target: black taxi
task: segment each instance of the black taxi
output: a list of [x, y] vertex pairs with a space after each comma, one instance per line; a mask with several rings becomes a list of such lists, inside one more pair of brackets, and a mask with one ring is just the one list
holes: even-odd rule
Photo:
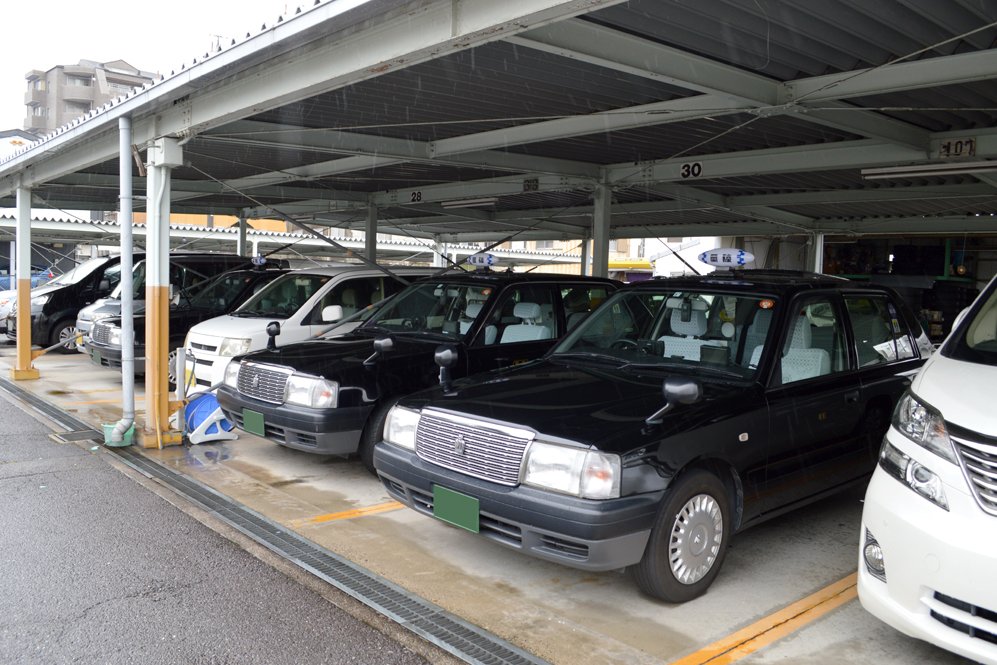
[[541, 360], [441, 385], [403, 398], [386, 416], [382, 440], [375, 448], [374, 467], [390, 495], [414, 509], [530, 555], [587, 570], [629, 569], [640, 590], [658, 599], [680, 603], [704, 593], [719, 571], [732, 534], [767, 518], [867, 479], [875, 466], [878, 449], [896, 401], [932, 349], [918, 322], [894, 291], [813, 273], [740, 270], [695, 277], [659, 279], [629, 285], [617, 292]]
[[378, 440], [385, 413], [395, 399], [437, 383], [440, 371], [434, 361], [436, 350], [443, 344], [452, 352], [453, 364], [446, 371], [455, 378], [539, 358], [622, 284], [614, 280], [570, 275], [484, 271], [472, 272], [458, 271], [414, 282], [393, 297], [360, 313], [365, 321], [348, 333], [280, 346], [278, 333], [271, 341], [270, 348], [242, 356], [230, 363], [216, 397], [226, 417], [239, 428], [267, 438], [281, 445], [310, 453], [345, 455], [357, 452], [372, 472], [372, 447]]

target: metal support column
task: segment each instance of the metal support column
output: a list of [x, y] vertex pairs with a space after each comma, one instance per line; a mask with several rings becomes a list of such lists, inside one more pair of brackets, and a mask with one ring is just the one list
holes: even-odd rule
[[598, 183], [595, 188], [593, 200], [592, 249], [592, 265], [591, 272], [592, 276], [608, 277], [609, 234], [611, 218], [611, 197], [612, 191], [610, 186], [604, 183]]
[[133, 219], [132, 184], [131, 118], [121, 117], [119, 121], [119, 198], [121, 289], [121, 317], [120, 322], [122, 358], [122, 416], [111, 431], [108, 443], [119, 443], [125, 440], [126, 434], [135, 422], [135, 355], [134, 332], [133, 243], [132, 223]]
[[367, 214], [365, 230], [365, 255], [369, 260], [377, 262], [377, 246], [378, 210], [376, 206], [370, 205], [367, 209]]
[[237, 239], [237, 254], [244, 257], [247, 256], [247, 238], [248, 220], [243, 216], [238, 217], [237, 228], [238, 232]]
[[591, 274], [589, 262], [590, 262], [590, 238], [586, 236], [582, 239], [580, 260], [581, 264], [580, 275], [586, 276]]
[[159, 447], [181, 443], [180, 432], [169, 430], [170, 409], [168, 383], [169, 332], [168, 327], [169, 299], [169, 234], [171, 169], [182, 165], [182, 149], [177, 139], [159, 138], [148, 145], [147, 192], [146, 354], [145, 396], [146, 420], [142, 436], [142, 447]]
[[824, 233], [814, 233], [811, 237], [812, 245], [809, 260], [813, 262], [808, 267], [812, 272], [819, 273], [823, 273], [824, 257]]
[[432, 266], [436, 268], [443, 268], [446, 264], [444, 257], [446, 255], [447, 249], [446, 243], [440, 240], [439, 236], [434, 236], [433, 241], [433, 247], [434, 253], [432, 259]]
[[31, 347], [32, 342], [31, 305], [31, 204], [31, 190], [19, 185], [16, 190], [16, 207], [17, 223], [15, 240], [16, 246], [17, 310], [16, 309], [17, 347], [15, 367], [11, 369], [10, 375], [12, 380], [27, 380], [39, 378], [39, 371], [33, 367]]

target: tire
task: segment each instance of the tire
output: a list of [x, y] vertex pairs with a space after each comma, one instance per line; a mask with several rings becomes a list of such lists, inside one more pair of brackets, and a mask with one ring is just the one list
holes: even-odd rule
[[381, 439], [387, 415], [390, 410], [398, 400], [398, 398], [389, 399], [376, 407], [368, 419], [362, 434], [358, 450], [359, 457], [364, 466], [372, 475], [376, 476], [376, 470], [373, 463], [374, 447]]
[[56, 347], [55, 352], [66, 354], [76, 351], [75, 340], [77, 336], [75, 325], [75, 321], [68, 319], [64, 319], [56, 324], [52, 330], [49, 346], [64, 342], [62, 346]]
[[640, 590], [651, 597], [671, 603], [683, 603], [704, 594], [717, 576], [726, 555], [731, 528], [730, 505], [724, 484], [714, 475], [703, 470], [694, 470], [680, 477], [669, 491], [656, 519], [643, 557], [639, 563], [630, 567], [629, 572]]
[[176, 389], [178, 383], [175, 369], [178, 350], [178, 348], [174, 348], [168, 353], [167, 362], [168, 389], [172, 391]]

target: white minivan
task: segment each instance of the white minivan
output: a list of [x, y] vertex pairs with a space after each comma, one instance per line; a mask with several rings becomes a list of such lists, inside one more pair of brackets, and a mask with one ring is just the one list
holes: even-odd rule
[[195, 325], [189, 332], [184, 344], [186, 363], [186, 380], [188, 388], [201, 390], [220, 384], [224, 378], [225, 368], [233, 357], [266, 347], [268, 340], [267, 326], [276, 320], [280, 325], [280, 332], [275, 341], [281, 346], [309, 339], [327, 331], [338, 321], [348, 318], [366, 307], [398, 292], [410, 281], [438, 272], [439, 268], [389, 268], [390, 272], [402, 279], [395, 279], [381, 269], [352, 264], [292, 271], [274, 280], [230, 314], [216, 317]]
[[865, 495], [859, 552], [858, 591], [862, 607], [900, 631], [979, 662], [997, 664], [997, 395], [997, 280], [996, 276], [958, 320], [939, 350], [928, 360], [898, 405], [881, 450], [879, 463]]

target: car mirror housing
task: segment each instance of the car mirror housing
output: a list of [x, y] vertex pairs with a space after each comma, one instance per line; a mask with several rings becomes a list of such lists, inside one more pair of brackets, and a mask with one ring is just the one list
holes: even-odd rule
[[267, 349], [270, 351], [274, 351], [277, 349], [275, 339], [280, 333], [280, 323], [276, 321], [270, 321], [266, 327], [266, 332], [268, 336]]
[[691, 404], [700, 400], [702, 396], [702, 385], [697, 381], [692, 379], [676, 377], [668, 377], [663, 381], [662, 392], [667, 404], [644, 420], [647, 425], [654, 425], [661, 424], [663, 416], [671, 410], [678, 404]]

